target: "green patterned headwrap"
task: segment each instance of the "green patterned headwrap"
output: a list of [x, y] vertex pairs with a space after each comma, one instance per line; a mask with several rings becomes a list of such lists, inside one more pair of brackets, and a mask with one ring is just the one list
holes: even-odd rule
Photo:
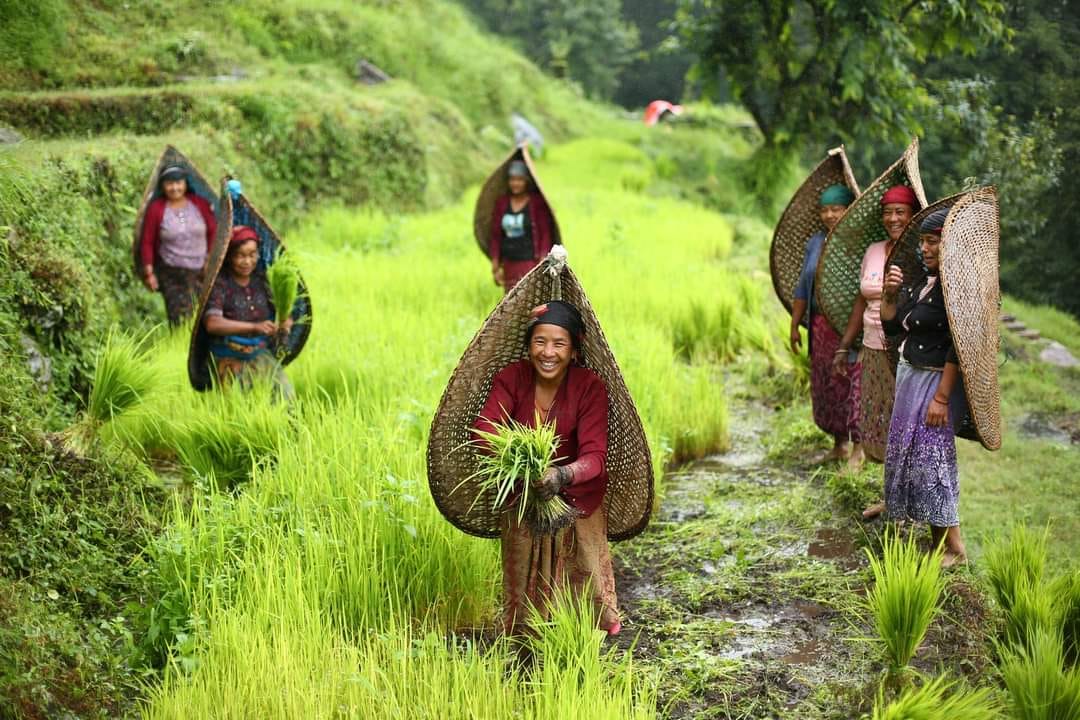
[[854, 194], [847, 186], [840, 184], [835, 184], [828, 187], [822, 192], [819, 202], [820, 206], [837, 205], [848, 206], [854, 199]]

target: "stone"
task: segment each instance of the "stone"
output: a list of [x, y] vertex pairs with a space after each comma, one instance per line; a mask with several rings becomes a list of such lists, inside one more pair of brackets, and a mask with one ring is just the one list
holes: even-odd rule
[[367, 85], [374, 85], [384, 83], [390, 81], [391, 77], [377, 66], [365, 59], [361, 58], [356, 63], [354, 70], [354, 77], [360, 82]]
[[41, 391], [46, 392], [51, 384], [52, 378], [52, 370], [51, 359], [44, 354], [34, 339], [24, 333], [20, 333], [19, 339], [27, 359], [27, 363], [30, 374]]
[[23, 136], [14, 130], [5, 126], [0, 126], [0, 145], [9, 144], [17, 144], [23, 141]]
[[1022, 330], [1018, 332], [1019, 337], [1031, 341], [1037, 340], [1041, 338], [1041, 334], [1039, 330], [1031, 328], [1033, 329], [1028, 329]]
[[1066, 347], [1055, 341], [1051, 341], [1040, 353], [1039, 358], [1043, 362], [1060, 367], [1076, 367], [1080, 366], [1080, 362]]

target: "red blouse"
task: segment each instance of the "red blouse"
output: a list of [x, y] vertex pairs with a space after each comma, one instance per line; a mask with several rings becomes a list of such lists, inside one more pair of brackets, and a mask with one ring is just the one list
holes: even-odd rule
[[[606, 468], [608, 417], [608, 397], [605, 384], [595, 372], [584, 367], [570, 366], [562, 384], [557, 392], [550, 413], [550, 420], [554, 422], [559, 441], [556, 456], [562, 458], [557, 465], [574, 465], [574, 481], [560, 493], [587, 518], [602, 504], [608, 481]], [[472, 427], [488, 432], [495, 432], [496, 426], [508, 416], [521, 423], [531, 427], [535, 425], [535, 388], [534, 369], [529, 361], [523, 359], [510, 364], [495, 375], [491, 392]]]

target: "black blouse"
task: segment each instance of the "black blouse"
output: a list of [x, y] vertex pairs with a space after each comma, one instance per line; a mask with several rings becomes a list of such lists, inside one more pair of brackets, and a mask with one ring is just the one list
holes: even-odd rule
[[[886, 334], [903, 336], [902, 356], [913, 366], [928, 368], [943, 368], [946, 363], [959, 364], [953, 345], [940, 277], [928, 276], [912, 287], [901, 287], [897, 301], [897, 312], [892, 320], [882, 321]], [[923, 294], [930, 281], [934, 283], [930, 290]]]

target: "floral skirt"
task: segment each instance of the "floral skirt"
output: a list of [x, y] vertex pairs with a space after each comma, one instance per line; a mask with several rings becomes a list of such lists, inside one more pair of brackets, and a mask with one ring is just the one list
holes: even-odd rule
[[814, 313], [810, 328], [811, 338], [811, 374], [810, 383], [814, 421], [822, 431], [840, 440], [862, 441], [859, 429], [861, 370], [859, 363], [849, 367], [847, 375], [836, 375], [831, 371], [835, 352], [841, 339], [823, 315]]
[[876, 462], [884, 462], [886, 446], [893, 409], [895, 393], [895, 382], [887, 351], [863, 347], [860, 353], [861, 373], [861, 388], [860, 429], [864, 450], [867, 457]]
[[941, 528], [957, 526], [959, 522], [958, 508], [959, 488], [954, 429], [958, 417], [957, 408], [964, 408], [962, 387], [949, 401], [951, 423], [943, 427], [926, 426], [926, 414], [942, 376], [939, 370], [915, 368], [901, 359], [897, 372], [896, 393], [885, 463], [885, 493], [887, 512], [893, 519], [923, 522]]
[[588, 517], [577, 519], [574, 524], [551, 535], [537, 535], [509, 513], [504, 523], [501, 535], [504, 598], [503, 624], [506, 634], [518, 634], [527, 624], [530, 608], [535, 607], [542, 618], [548, 618], [548, 604], [559, 589], [577, 593], [590, 592], [601, 629], [608, 630], [619, 624], [613, 569], [607, 538], [605, 511], [601, 508]]
[[258, 378], [267, 378], [273, 383], [274, 396], [290, 403], [294, 397], [294, 390], [281, 365], [270, 351], [262, 351], [247, 359], [228, 357], [213, 357], [220, 388], [226, 389], [235, 382], [244, 390], [250, 390]]

